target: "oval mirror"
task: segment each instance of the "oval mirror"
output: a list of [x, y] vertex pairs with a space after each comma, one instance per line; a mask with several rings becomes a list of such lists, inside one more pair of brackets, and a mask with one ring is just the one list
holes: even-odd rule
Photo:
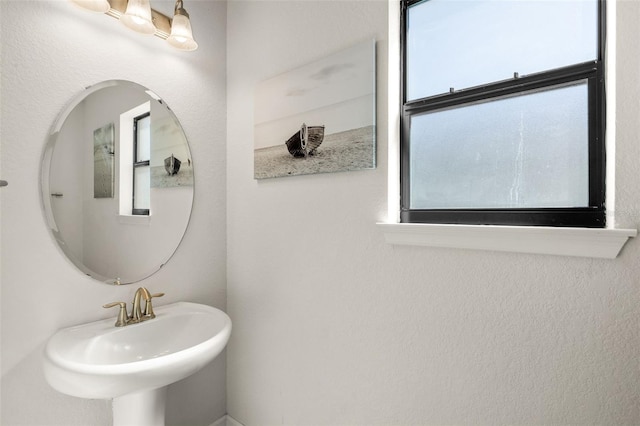
[[192, 160], [186, 137], [179, 122], [171, 110], [155, 93], [144, 87], [128, 81], [112, 80], [91, 86], [72, 101], [55, 122], [44, 150], [41, 172], [41, 189], [43, 208], [49, 229], [63, 252], [82, 272], [100, 281], [113, 284], [131, 283], [144, 279], [157, 271], [171, 258], [181, 241], [189, 222], [194, 193]]

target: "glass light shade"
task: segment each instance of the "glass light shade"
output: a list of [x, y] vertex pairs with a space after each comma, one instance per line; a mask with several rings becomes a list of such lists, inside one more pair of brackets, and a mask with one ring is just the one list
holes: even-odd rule
[[171, 29], [171, 33], [167, 40], [168, 43], [177, 48], [182, 50], [191, 51], [196, 50], [198, 46], [197, 42], [193, 38], [189, 17], [182, 14], [176, 13], [173, 19]]
[[149, 0], [129, 0], [125, 13], [120, 19], [123, 24], [134, 31], [145, 34], [155, 34], [156, 28], [152, 22], [151, 9]]
[[106, 13], [110, 8], [110, 3], [106, 0], [72, 0], [72, 2], [85, 9], [96, 12], [102, 13]]

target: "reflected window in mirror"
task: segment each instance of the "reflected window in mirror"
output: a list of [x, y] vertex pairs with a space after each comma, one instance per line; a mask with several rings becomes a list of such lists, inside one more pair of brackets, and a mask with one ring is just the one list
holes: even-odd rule
[[133, 198], [132, 202], [133, 206], [132, 211], [132, 215], [149, 215], [150, 206], [150, 127], [151, 116], [149, 112], [134, 118], [134, 124], [133, 143], [134, 151], [133, 174]]
[[120, 154], [118, 159], [119, 163], [119, 215], [124, 216], [150, 216], [150, 133], [150, 120], [144, 119], [151, 114], [151, 102], [146, 102], [120, 114]]

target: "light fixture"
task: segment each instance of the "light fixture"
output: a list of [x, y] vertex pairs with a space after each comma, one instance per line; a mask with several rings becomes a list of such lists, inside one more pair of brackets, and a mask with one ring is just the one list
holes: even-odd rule
[[157, 31], [152, 21], [151, 9], [149, 0], [129, 0], [124, 15], [119, 19], [123, 24], [134, 31], [144, 34], [153, 34]]
[[105, 13], [109, 10], [111, 6], [107, 0], [71, 0], [76, 4], [88, 10], [96, 12]]
[[70, 0], [76, 4], [86, 9], [104, 13], [108, 16], [119, 20], [128, 27], [140, 33], [147, 34], [152, 34], [164, 40], [174, 47], [186, 51], [196, 50], [198, 46], [193, 37], [189, 16], [183, 5], [183, 0], [176, 0], [173, 19], [151, 8], [150, 0]]
[[171, 27], [171, 33], [167, 40], [169, 44], [181, 50], [192, 51], [197, 49], [198, 45], [196, 41], [193, 38], [189, 15], [183, 6], [183, 0], [177, 0], [174, 11], [174, 15]]

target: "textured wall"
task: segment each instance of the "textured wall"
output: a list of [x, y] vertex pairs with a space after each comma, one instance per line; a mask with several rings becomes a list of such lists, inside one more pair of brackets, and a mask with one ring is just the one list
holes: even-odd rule
[[[387, 3], [383, 1], [230, 1], [228, 5], [228, 310], [235, 323], [228, 354], [228, 413], [245, 425], [504, 424], [640, 424], [638, 390], [640, 243], [632, 239], [616, 261], [386, 245], [374, 224], [386, 218], [387, 150], [386, 134]], [[262, 181], [253, 181], [253, 93], [256, 83], [371, 37], [378, 38], [378, 168], [372, 171], [293, 177]], [[638, 227], [640, 194], [637, 174], [640, 97], [637, 32], [640, 2], [619, 1], [617, 213], [621, 226]]]
[[[131, 301], [137, 285], [115, 287], [97, 283], [84, 276], [63, 257], [47, 231], [40, 206], [38, 180], [41, 155], [50, 127], [63, 107], [86, 86], [108, 79], [131, 80], [150, 88], [164, 98], [181, 122], [191, 146], [195, 169], [195, 197], [190, 226], [177, 253], [161, 271], [140, 284], [167, 295], [156, 302], [160, 305], [180, 300], [197, 301], [225, 309], [226, 293], [225, 165], [226, 87], [226, 2], [194, 0], [187, 5], [201, 49], [192, 53], [177, 52], [154, 37], [145, 38], [129, 31], [114, 20], [77, 9], [68, 0], [32, 1], [2, 0], [0, 4], [2, 48], [1, 89], [1, 156], [2, 178], [10, 182], [1, 192], [2, 236], [1, 304], [2, 326], [2, 425], [105, 425], [111, 423], [110, 403], [69, 397], [57, 393], [46, 384], [41, 369], [41, 353], [47, 338], [59, 328], [115, 315], [113, 311], [102, 309], [102, 304], [117, 300]], [[167, 418], [169, 424], [209, 424], [225, 414], [225, 360], [223, 356], [194, 377], [169, 387]], [[171, 10], [173, 1], [165, 2], [164, 10]]]

